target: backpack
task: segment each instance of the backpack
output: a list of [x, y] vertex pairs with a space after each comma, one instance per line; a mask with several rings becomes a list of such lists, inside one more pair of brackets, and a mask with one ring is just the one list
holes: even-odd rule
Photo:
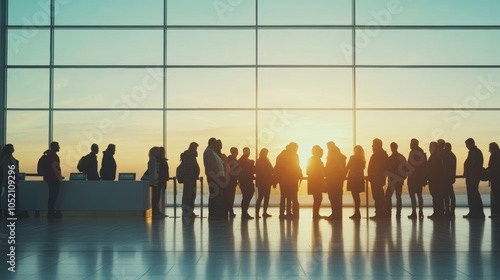
[[181, 162], [177, 168], [176, 171], [176, 178], [178, 182], [179, 183], [183, 184], [185, 180], [185, 164], [184, 166], [183, 161], [181, 161]]
[[84, 155], [79, 161], [77, 165], [77, 169], [81, 172], [84, 173], [88, 173], [89, 160], [89, 156], [88, 155]]
[[42, 175], [43, 176], [48, 175], [50, 163], [50, 159], [46, 152], [39, 158], [37, 165], [37, 171], [38, 175]]

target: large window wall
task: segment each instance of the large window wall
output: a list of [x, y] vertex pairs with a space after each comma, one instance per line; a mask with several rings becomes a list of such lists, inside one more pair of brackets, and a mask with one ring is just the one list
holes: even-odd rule
[[4, 141], [15, 144], [17, 157], [24, 172], [34, 172], [36, 161], [51, 140], [60, 142], [64, 174], [75, 172], [78, 159], [89, 150], [91, 143], [98, 143], [102, 150], [110, 143], [117, 144], [118, 171], [142, 174], [146, 168], [148, 150], [152, 146], [166, 146], [171, 170], [179, 164], [179, 155], [193, 140], [200, 144], [200, 155], [210, 137], [222, 138], [225, 154], [232, 147], [251, 147], [253, 159], [261, 148], [269, 148], [272, 162], [289, 141], [296, 141], [300, 146], [299, 154], [304, 168], [312, 146], [318, 144], [326, 150], [326, 141], [335, 141], [346, 156], [352, 155], [353, 145], [361, 144], [368, 158], [371, 154], [371, 139], [382, 138], [387, 151], [390, 141], [398, 142], [401, 153], [408, 155], [410, 138], [419, 138], [425, 150], [430, 141], [442, 138], [452, 143], [459, 160], [459, 173], [467, 152], [463, 143], [466, 138], [473, 136], [488, 159], [488, 142], [500, 141], [500, 131], [495, 124], [500, 115], [500, 19], [496, 13], [500, 8], [498, 1], [490, 0], [473, 3], [469, 1], [349, 0], [241, 0], [237, 1], [219, 0], [49, 0], [10, 0], [4, 2], [6, 21], [2, 28], [5, 54], [0, 70], [5, 73], [2, 94]]

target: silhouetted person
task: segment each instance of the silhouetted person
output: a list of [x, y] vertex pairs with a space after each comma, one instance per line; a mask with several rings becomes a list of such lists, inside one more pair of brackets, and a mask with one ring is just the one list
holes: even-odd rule
[[476, 147], [474, 139], [468, 138], [465, 142], [467, 148], [469, 149], [468, 156], [464, 163], [464, 175], [466, 182], [467, 195], [469, 208], [469, 213], [463, 217], [466, 218], [477, 218], [481, 219], [485, 217], [483, 209], [483, 205], [479, 190], [480, 174], [483, 167], [483, 156], [481, 151]]
[[238, 182], [238, 177], [241, 172], [241, 169], [238, 163], [238, 158], [237, 160], [238, 153], [238, 149], [235, 147], [231, 147], [230, 150], [231, 155], [228, 156], [229, 172], [229, 178], [227, 186], [225, 191], [226, 207], [231, 217], [235, 217], [236, 215], [233, 208], [234, 207], [234, 203], [236, 187]]
[[354, 204], [354, 214], [349, 218], [354, 219], [361, 219], [360, 210], [360, 193], [365, 192], [365, 180], [364, 171], [366, 164], [364, 149], [359, 145], [354, 146], [354, 154], [351, 156], [347, 165], [347, 190], [351, 192], [353, 198]]
[[226, 210], [223, 191], [222, 189], [225, 182], [225, 177], [224, 164], [217, 151], [217, 140], [213, 137], [208, 140], [208, 145], [203, 154], [203, 160], [210, 194], [209, 201], [209, 219], [227, 219]]
[[91, 145], [91, 152], [87, 155], [88, 159], [87, 164], [88, 162], [87, 171], [87, 180], [100, 180], [100, 178], [98, 172], [98, 164], [97, 155], [99, 151], [99, 149], [98, 145], [94, 143], [94, 144]]
[[495, 141], [489, 144], [489, 148], [490, 156], [487, 170], [488, 170], [490, 182], [491, 192], [491, 214], [490, 218], [500, 218], [500, 150], [498, 145]]
[[222, 153], [223, 144], [222, 143], [221, 139], [217, 139], [216, 142], [216, 152], [219, 156], [223, 163], [224, 175], [225, 176], [221, 177], [222, 180], [221, 185], [221, 189], [223, 197], [223, 202], [222, 200], [221, 208], [223, 212], [223, 216], [227, 218], [228, 214], [227, 192], [227, 188], [229, 181], [229, 176], [230, 168], [228, 158], [226, 154]]
[[457, 159], [455, 155], [452, 151], [452, 145], [447, 142], [444, 146], [444, 152], [442, 157], [443, 161], [443, 165], [445, 170], [444, 184], [445, 190], [444, 203], [445, 201], [445, 215], [449, 217], [454, 217], [455, 215], [456, 201], [453, 184], [455, 183], [456, 179]]
[[43, 178], [47, 183], [49, 188], [48, 209], [48, 218], [60, 218], [63, 216], [59, 210], [55, 211], [55, 204], [58, 197], [62, 180], [62, 175], [60, 165], [60, 159], [57, 153], [60, 149], [59, 142], [50, 142], [50, 149], [45, 152], [49, 158], [48, 162], [49, 166], [46, 173]]
[[[6, 206], [6, 210], [8, 207], [8, 199], [13, 198], [8, 195], [13, 194], [15, 199], [15, 217], [20, 218], [29, 217], [28, 213], [20, 208], [19, 184], [19, 162], [13, 155], [15, 150], [13, 144], [6, 144], [1, 153], [0, 160], [1, 169], [0, 170], [2, 180], [0, 182], [0, 192], [2, 192], [2, 187], [4, 191], [4, 202]], [[15, 177], [14, 184], [15, 187], [14, 194], [10, 189], [9, 193], [9, 182]], [[14, 218], [14, 216], [8, 215], [10, 211], [6, 211], [6, 218]], [[0, 211], [1, 213], [1, 206]]]
[[371, 217], [371, 219], [377, 219], [385, 217], [385, 201], [384, 190], [383, 188], [386, 183], [386, 179], [387, 165], [388, 156], [385, 150], [383, 150], [383, 142], [377, 138], [373, 140], [372, 147], [373, 153], [370, 159], [368, 166], [368, 179], [369, 179], [372, 191], [372, 195], [375, 203], [375, 216]]
[[321, 218], [319, 212], [321, 205], [323, 192], [326, 188], [325, 181], [324, 169], [324, 165], [321, 159], [323, 155], [323, 150], [320, 146], [316, 145], [312, 149], [312, 156], [308, 159], [307, 172], [308, 180], [307, 184], [308, 190], [308, 194], [313, 195], [313, 219], [317, 219]]
[[107, 148], [103, 153], [102, 163], [100, 171], [101, 180], [115, 180], [116, 176], [117, 166], [116, 162], [114, 158], [114, 155], [116, 151], [116, 146], [113, 144], [109, 144]]
[[[160, 205], [164, 206], [165, 199], [165, 195], [167, 183], [169, 179], [169, 172], [168, 159], [166, 159], [166, 152], [164, 147], [159, 147], [159, 151], [157, 156], [156, 158], [158, 165], [158, 185], [159, 199]], [[159, 208], [161, 215], [162, 213], [165, 217], [165, 209], [163, 206], [160, 210]]]
[[254, 161], [249, 159], [250, 153], [250, 149], [246, 146], [243, 150], [243, 154], [238, 161], [239, 165], [241, 169], [241, 172], [239, 176], [239, 182], [242, 195], [241, 210], [242, 208], [242, 219], [253, 219], [253, 217], [249, 215], [248, 210], [250, 202], [254, 194], [254, 183], [253, 183], [255, 171]]
[[147, 164], [148, 168], [149, 180], [149, 184], [151, 188], [152, 195], [151, 196], [151, 200], [152, 214], [153, 218], [165, 218], [165, 215], [162, 214], [159, 209], [160, 194], [159, 181], [159, 177], [158, 170], [159, 170], [157, 158], [160, 156], [160, 148], [155, 146], [151, 148], [148, 154], [149, 160]]
[[417, 218], [416, 205], [417, 203], [416, 198], [418, 198], [418, 203], [419, 209], [418, 218], [424, 218], [423, 209], [423, 202], [422, 191], [423, 187], [427, 184], [427, 156], [425, 152], [419, 147], [419, 141], [416, 139], [411, 139], [410, 146], [411, 150], [408, 157], [408, 177], [407, 184], [412, 207], [412, 212], [407, 218], [413, 219]]
[[385, 194], [386, 208], [386, 215], [391, 217], [392, 213], [392, 196], [395, 191], [396, 194], [396, 218], [401, 218], [402, 200], [401, 195], [404, 181], [407, 177], [408, 171], [408, 164], [406, 159], [403, 155], [398, 152], [398, 147], [397, 143], [393, 142], [390, 144], [391, 152], [392, 152], [388, 159], [387, 169], [388, 173], [388, 186]]
[[346, 166], [346, 156], [342, 154], [339, 148], [335, 144], [335, 143], [331, 141], [327, 143], [328, 150], [328, 154], [325, 167], [326, 186], [330, 202], [331, 208], [331, 214], [329, 217], [330, 220], [340, 219], [342, 218], [343, 194], [343, 186], [347, 171]]
[[[280, 218], [298, 218], [299, 214], [299, 206], [297, 196], [299, 181], [302, 179], [303, 175], [298, 155], [297, 156], [298, 146], [295, 142], [291, 142], [278, 156], [276, 160], [275, 171], [280, 188], [281, 195], [280, 200]], [[285, 210], [287, 214], [285, 215]]]
[[427, 218], [439, 218], [443, 217], [444, 213], [444, 190], [445, 174], [442, 159], [438, 150], [438, 142], [431, 142], [429, 146], [430, 155], [427, 163], [428, 169], [428, 174], [429, 190], [432, 197], [433, 213]]
[[258, 218], [262, 201], [264, 201], [263, 208], [263, 218], [272, 217], [267, 212], [270, 197], [271, 185], [275, 186], [274, 169], [268, 157], [268, 149], [264, 148], [259, 152], [259, 157], [256, 162], [255, 166], [255, 170], [256, 184], [258, 192], [258, 198], [256, 202], [256, 218]]
[[183, 217], [188, 218], [193, 218], [197, 216], [194, 213], [195, 202], [196, 194], [196, 183], [199, 177], [200, 173], [200, 168], [196, 158], [197, 158], [198, 154], [197, 149], [199, 145], [195, 142], [191, 142], [187, 150], [182, 153], [180, 157], [183, 165], [185, 166], [183, 171], [184, 175], [182, 202]]

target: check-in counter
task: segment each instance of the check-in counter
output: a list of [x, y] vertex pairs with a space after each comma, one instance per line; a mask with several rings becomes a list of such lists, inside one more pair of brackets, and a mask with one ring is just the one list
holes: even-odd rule
[[[151, 208], [150, 203], [150, 188], [147, 181], [63, 181], [61, 184], [60, 192], [55, 206], [56, 210], [67, 211], [122, 211], [146, 213]], [[49, 192], [47, 183], [43, 181], [20, 181], [18, 185], [20, 202], [20, 208], [24, 210], [47, 210], [48, 194]]]

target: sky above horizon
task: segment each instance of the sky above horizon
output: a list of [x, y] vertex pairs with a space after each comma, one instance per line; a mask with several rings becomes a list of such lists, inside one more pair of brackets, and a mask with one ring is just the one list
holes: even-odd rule
[[[8, 23], [18, 28], [9, 28], [8, 65], [7, 74], [7, 109], [7, 142], [14, 143], [22, 171], [34, 173], [36, 161], [48, 144], [50, 101], [53, 108], [53, 139], [60, 142], [64, 173], [76, 172], [76, 164], [80, 156], [87, 153], [91, 143], [98, 143], [103, 151], [109, 142], [117, 145], [118, 171], [142, 174], [146, 167], [149, 147], [166, 145], [171, 171], [178, 165], [180, 153], [193, 141], [198, 142], [200, 155], [210, 137], [222, 138], [225, 154], [232, 147], [251, 147], [253, 157], [263, 147], [269, 148], [271, 162], [290, 141], [297, 141], [303, 169], [314, 144], [326, 148], [326, 142], [334, 140], [348, 158], [355, 144], [361, 144], [369, 158], [372, 138], [381, 138], [388, 152], [390, 141], [398, 142], [401, 154], [408, 155], [410, 138], [419, 138], [425, 151], [430, 141], [442, 138], [452, 143], [459, 160], [459, 174], [467, 153], [464, 142], [467, 137], [475, 138], [487, 161], [489, 142], [500, 142], [500, 132], [494, 125], [500, 114], [500, 81], [500, 58], [500, 29], [478, 27], [500, 24], [500, 1], [356, 0], [356, 48], [353, 50], [352, 0], [311, 0], [235, 1], [169, 0], [166, 8], [163, 0], [57, 0], [54, 18], [53, 97], [50, 97], [50, 20], [47, 7], [34, 0], [10, 0]], [[376, 26], [471, 25], [478, 28], [441, 28], [381, 29]], [[424, 66], [467, 65], [458, 69]], [[354, 53], [357, 67], [353, 74]], [[164, 34], [164, 21], [168, 26]]]

